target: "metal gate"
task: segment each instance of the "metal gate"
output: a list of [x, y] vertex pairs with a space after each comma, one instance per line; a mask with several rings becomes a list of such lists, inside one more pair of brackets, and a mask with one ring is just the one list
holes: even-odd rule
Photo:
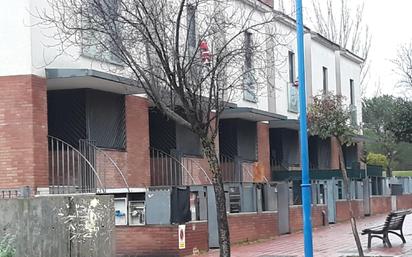
[[282, 182], [284, 183], [279, 183], [277, 186], [277, 190], [278, 202], [277, 200], [278, 208], [278, 214], [279, 234], [285, 234], [290, 233], [289, 214], [289, 199], [290, 195], [289, 190], [289, 183], [287, 182]]
[[219, 246], [218, 232], [217, 215], [216, 202], [215, 198], [215, 194], [213, 186], [207, 186], [207, 195], [208, 215], [208, 222], [209, 242], [209, 248], [218, 248]]
[[365, 216], [369, 216], [371, 213], [370, 203], [371, 187], [370, 179], [369, 178], [365, 178], [363, 181], [363, 198], [364, 214]]
[[327, 187], [326, 194], [327, 210], [328, 216], [328, 222], [331, 223], [335, 223], [336, 221], [336, 199], [337, 197], [335, 188], [336, 186], [336, 182], [334, 178], [330, 179], [332, 180], [327, 180], [326, 183]]

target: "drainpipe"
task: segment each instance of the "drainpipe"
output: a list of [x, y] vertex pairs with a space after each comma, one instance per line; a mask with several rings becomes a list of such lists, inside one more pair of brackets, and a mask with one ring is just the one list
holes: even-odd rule
[[303, 213], [304, 249], [305, 257], [313, 257], [312, 227], [311, 220], [311, 185], [309, 179], [308, 150], [307, 122], [306, 111], [305, 75], [304, 44], [304, 32], [303, 23], [302, 4], [302, 0], [296, 0], [296, 10], [297, 32], [298, 63], [299, 83], [299, 101], [300, 113], [299, 117], [300, 125], [300, 136], [301, 154], [302, 176], [302, 195]]

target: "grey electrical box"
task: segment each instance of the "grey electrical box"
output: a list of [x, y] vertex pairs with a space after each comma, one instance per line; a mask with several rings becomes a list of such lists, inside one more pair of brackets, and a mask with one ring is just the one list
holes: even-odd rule
[[165, 189], [149, 189], [146, 194], [146, 224], [170, 224], [171, 210], [171, 188]]
[[403, 191], [402, 184], [392, 184], [390, 185], [391, 191], [391, 195], [402, 195], [403, 193]]

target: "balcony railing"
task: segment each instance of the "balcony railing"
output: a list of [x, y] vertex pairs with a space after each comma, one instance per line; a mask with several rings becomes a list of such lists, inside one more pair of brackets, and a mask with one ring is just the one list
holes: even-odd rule
[[105, 190], [104, 186], [94, 166], [92, 157], [93, 153], [83, 153], [66, 142], [58, 138], [52, 136], [48, 136], [49, 162], [49, 193], [54, 194], [81, 193], [89, 193], [104, 192]]
[[159, 149], [154, 148], [150, 148], [150, 161], [151, 183], [152, 186], [174, 186], [211, 184], [211, 181], [206, 171], [202, 168], [200, 164], [193, 160], [189, 158], [183, 158], [174, 156], [163, 151]]

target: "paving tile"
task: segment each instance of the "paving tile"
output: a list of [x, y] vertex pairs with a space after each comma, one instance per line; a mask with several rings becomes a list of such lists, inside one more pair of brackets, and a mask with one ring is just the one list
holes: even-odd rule
[[[351, 230], [350, 222], [331, 225], [327, 227], [314, 229], [313, 233], [314, 253], [314, 257], [345, 257], [357, 255], [356, 247]], [[300, 232], [293, 234], [280, 236], [272, 240], [246, 245], [236, 245], [232, 246], [232, 257], [304, 257], [303, 234]], [[412, 257], [412, 214], [405, 219], [404, 228], [404, 233], [407, 243], [403, 245], [401, 240], [396, 235], [389, 235], [393, 248], [385, 248], [380, 240], [375, 238], [372, 241], [372, 246], [370, 250], [367, 249], [367, 236], [360, 235], [366, 256], [392, 257], [396, 257], [400, 256], [404, 257]], [[379, 215], [357, 220], [358, 231], [360, 231], [365, 228], [383, 224], [386, 215]], [[201, 256], [204, 257], [219, 257], [218, 251], [215, 250]]]

